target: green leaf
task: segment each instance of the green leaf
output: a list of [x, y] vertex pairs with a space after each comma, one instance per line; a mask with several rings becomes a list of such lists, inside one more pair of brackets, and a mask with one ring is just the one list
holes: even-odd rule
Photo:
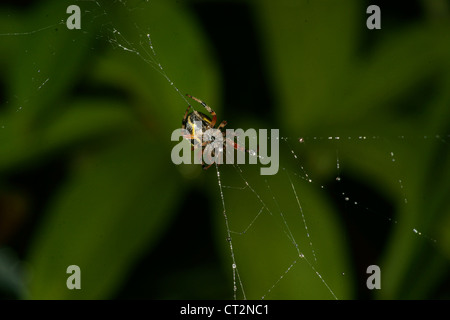
[[55, 153], [72, 148], [77, 144], [82, 143], [112, 139], [120, 134], [125, 134], [138, 129], [139, 125], [125, 106], [114, 101], [98, 100], [81, 100], [68, 104], [65, 109], [53, 115], [45, 122], [40, 123], [40, 126], [33, 135], [18, 129], [17, 121], [21, 121], [20, 117], [10, 117], [7, 125], [0, 136], [0, 143], [2, 147], [0, 151], [0, 171], [7, 171], [29, 162], [37, 162]]
[[74, 75], [84, 66], [90, 49], [90, 45], [95, 35], [92, 24], [85, 23], [82, 30], [68, 30], [65, 24], [65, 20], [68, 16], [65, 9], [71, 4], [67, 1], [54, 2], [48, 0], [33, 10], [33, 15], [26, 20], [26, 27], [32, 32], [20, 36], [22, 42], [15, 57], [11, 71], [10, 87], [11, 111], [21, 110], [20, 116], [28, 126], [35, 123], [39, 119], [45, 118], [48, 110], [59, 106], [56, 101], [69, 91], [77, 80]]
[[[447, 261], [435, 249], [432, 254], [426, 248], [432, 241], [444, 214], [442, 192], [448, 193], [448, 184], [441, 182], [448, 171], [448, 161], [442, 161], [444, 139], [427, 139], [423, 136], [446, 135], [450, 114], [448, 108], [450, 45], [448, 20], [424, 21], [389, 30], [382, 29], [371, 39], [365, 26], [365, 8], [357, 1], [336, 2], [332, 1], [280, 1], [275, 4], [270, 1], [254, 2], [261, 22], [268, 65], [272, 74], [280, 126], [286, 130], [281, 135], [324, 138], [333, 137], [325, 147], [323, 143], [310, 144], [302, 157], [316, 173], [330, 179], [336, 174], [336, 152], [341, 169], [351, 176], [370, 186], [395, 205], [395, 223], [391, 222], [392, 234], [385, 236], [389, 239], [380, 264], [383, 275], [383, 289], [377, 295], [382, 298], [422, 298], [442, 279]], [[335, 160], [326, 167], [322, 166], [323, 158], [331, 150]], [[362, 41], [372, 41], [369, 52], [361, 52]], [[377, 212], [373, 218], [389, 220], [383, 212]], [[430, 182], [430, 173], [434, 178]]]
[[110, 39], [110, 48], [96, 67], [93, 74], [95, 80], [107, 84], [119, 85], [135, 97], [138, 107], [137, 111], [144, 115], [146, 121], [156, 126], [162, 136], [168, 136], [173, 129], [181, 126], [181, 121], [188, 104], [193, 104], [193, 108], [203, 108], [186, 99], [185, 94], [189, 93], [206, 101], [219, 113], [220, 109], [218, 94], [220, 86], [218, 75], [218, 68], [213, 60], [210, 47], [197, 23], [183, 3], [163, 0], [157, 0], [143, 6], [141, 1], [128, 1], [125, 8], [121, 2], [105, 2], [104, 7], [107, 13], [107, 21], [112, 21], [104, 28], [106, 32], [105, 37]]
[[[177, 178], [165, 163], [164, 150], [151, 141], [139, 138], [134, 141], [117, 145], [95, 157], [88, 165], [75, 171], [72, 177], [57, 195], [44, 220], [35, 235], [29, 258], [29, 262], [32, 269], [32, 277], [30, 286], [31, 298], [46, 299], [96, 299], [109, 298], [123, 281], [129, 269], [145, 251], [150, 250], [155, 241], [164, 230], [173, 212], [173, 197], [177, 195], [178, 185]], [[78, 265], [81, 269], [81, 290], [69, 290], [66, 286], [66, 268], [71, 265]]]
[[339, 109], [335, 105], [340, 96], [343, 75], [348, 73], [352, 63], [352, 54], [356, 44], [354, 40], [358, 24], [358, 11], [362, 9], [356, 1], [285, 1], [255, 1], [255, 9], [258, 14], [264, 39], [266, 61], [273, 78], [272, 82], [277, 96], [276, 106], [279, 123], [285, 125], [288, 131], [296, 132], [299, 127], [304, 132], [316, 124], [319, 119], [325, 115], [333, 120]]
[[[225, 205], [225, 210], [230, 228], [237, 268], [246, 299], [348, 299], [353, 295], [351, 285], [353, 277], [348, 261], [348, 252], [342, 227], [336, 218], [336, 214], [324, 198], [323, 190], [317, 185], [305, 181], [289, 169], [282, 169], [275, 175], [266, 177], [259, 175], [259, 169], [246, 166], [242, 173], [226, 169], [221, 169], [221, 180]], [[216, 209], [217, 239], [222, 249], [230, 277], [230, 299], [232, 292], [232, 262], [230, 250], [227, 244], [223, 210], [221, 206]], [[243, 298], [242, 288], [239, 281], [236, 282], [238, 298]], [[301, 258], [298, 254], [303, 254], [305, 258]], [[296, 201], [300, 202], [301, 209]]]

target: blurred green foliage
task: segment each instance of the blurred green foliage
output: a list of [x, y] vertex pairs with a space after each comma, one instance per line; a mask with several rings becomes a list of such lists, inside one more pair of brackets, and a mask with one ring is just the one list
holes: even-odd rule
[[[66, 9], [72, 1], [40, 1], [20, 10], [5, 5], [0, 8], [0, 99], [0, 244], [6, 254], [0, 255], [0, 291], [5, 297], [38, 299], [173, 298], [232, 298], [233, 281], [221, 199], [214, 167], [205, 172], [191, 166], [174, 166], [170, 158], [172, 130], [179, 127], [186, 108], [183, 93], [189, 93], [205, 100], [231, 128], [280, 128], [281, 135], [289, 138], [308, 173], [318, 181], [315, 187], [298, 177], [305, 172], [289, 153], [282, 158], [280, 172], [274, 177], [261, 177], [257, 169], [244, 166], [243, 176], [274, 215], [264, 212], [247, 235], [232, 235], [236, 258], [247, 298], [308, 299], [332, 299], [328, 285], [339, 299], [366, 298], [396, 299], [448, 298], [450, 249], [449, 165], [450, 73], [450, 25], [448, 7], [425, 1], [420, 3], [420, 15], [398, 22], [388, 6], [382, 7], [382, 30], [368, 31], [365, 24], [367, 4], [360, 1], [160, 1], [82, 2], [82, 30], [68, 30], [65, 25]], [[342, 165], [342, 174], [364, 186], [376, 195], [392, 205], [392, 222], [385, 206], [372, 215], [364, 211], [380, 253], [364, 259], [357, 238], [351, 236], [346, 222], [363, 229], [320, 187], [336, 178], [336, 156]], [[224, 202], [232, 231], [245, 229], [262, 207], [252, 190], [224, 188]], [[372, 295], [360, 292], [367, 276], [359, 271], [355, 260], [381, 265], [383, 288]], [[82, 290], [66, 289], [66, 267], [76, 263], [82, 271]], [[301, 260], [283, 232], [284, 221], [277, 214], [282, 211], [310, 264]], [[223, 165], [222, 176], [224, 186], [242, 186], [244, 182], [236, 170]], [[245, 61], [245, 42], [239, 35], [251, 29], [255, 31], [256, 54]], [[258, 60], [269, 92], [262, 92], [254, 84], [261, 80], [254, 70]], [[306, 237], [294, 191], [298, 193], [311, 237]], [[312, 137], [355, 137], [352, 141], [313, 142]], [[213, 33], [213, 19], [223, 22], [222, 37]], [[377, 220], [388, 221], [388, 229], [378, 228]], [[378, 137], [369, 141], [356, 141], [358, 136]], [[308, 138], [306, 145], [296, 141], [300, 136]], [[312, 239], [316, 262], [308, 244]], [[152, 54], [148, 33], [157, 55]], [[232, 25], [249, 27], [235, 30]], [[260, 95], [271, 97], [261, 102]], [[225, 76], [234, 70], [235, 77]]]

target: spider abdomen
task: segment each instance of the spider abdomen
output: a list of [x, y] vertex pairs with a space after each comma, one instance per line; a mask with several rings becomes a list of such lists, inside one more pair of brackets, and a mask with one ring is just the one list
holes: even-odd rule
[[187, 130], [193, 138], [190, 142], [195, 146], [198, 142], [201, 146], [202, 142], [202, 134], [212, 127], [210, 125], [212, 120], [206, 115], [198, 111], [194, 111], [188, 115], [185, 125]]

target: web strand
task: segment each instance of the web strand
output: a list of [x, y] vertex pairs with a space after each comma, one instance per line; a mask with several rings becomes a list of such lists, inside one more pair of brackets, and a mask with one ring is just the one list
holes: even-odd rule
[[[311, 217], [305, 204], [306, 200], [298, 190], [298, 182], [305, 182], [322, 190], [328, 191], [326, 185], [318, 182], [316, 175], [310, 173], [308, 168], [295, 150], [298, 145], [312, 144], [318, 142], [332, 142], [331, 149], [335, 148], [336, 180], [341, 187], [345, 181], [342, 168], [346, 165], [345, 158], [340, 153], [340, 143], [347, 141], [354, 143], [364, 143], [372, 141], [386, 140], [378, 135], [338, 136], [326, 136], [301, 137], [295, 143], [291, 143], [292, 139], [287, 137], [281, 138], [297, 166], [292, 172], [282, 168], [287, 178], [286, 183], [292, 191], [291, 195], [295, 200], [298, 213], [305, 232], [308, 245], [311, 251], [312, 255], [305, 256], [294, 234], [296, 224], [288, 219], [287, 210], [283, 211], [281, 207], [283, 203], [276, 197], [268, 180], [261, 177], [269, 194], [266, 198], [263, 192], [258, 192], [255, 184], [251, 185], [245, 171], [239, 165], [233, 165], [237, 174], [241, 179], [244, 186], [238, 187], [223, 185], [221, 173], [217, 164], [216, 169], [217, 181], [231, 263], [233, 294], [235, 300], [242, 294], [242, 299], [248, 299], [239, 270], [235, 253], [241, 249], [233, 244], [233, 235], [246, 236], [249, 230], [257, 227], [255, 223], [266, 214], [275, 220], [273, 228], [279, 228], [292, 246], [295, 250], [295, 256], [290, 258], [275, 277], [276, 281], [267, 285], [268, 289], [261, 295], [262, 299], [269, 297], [282, 283], [286, 276], [295, 270], [301, 263], [305, 263], [334, 299], [339, 299], [325, 278], [326, 273], [319, 273], [320, 250], [315, 250], [313, 243], [313, 238], [308, 227], [306, 215], [311, 224]], [[169, 76], [161, 63], [149, 30], [141, 28], [135, 23], [134, 28], [141, 40], [134, 43], [125, 37], [111, 22], [102, 26], [109, 28], [107, 37], [110, 45], [114, 48], [136, 56], [142, 61], [144, 66], [149, 66], [164, 78], [177, 95], [187, 104], [190, 103]], [[250, 222], [239, 231], [231, 230], [224, 190], [240, 192], [243, 198], [245, 193], [251, 193], [256, 204], [254, 215]], [[397, 220], [375, 210], [358, 199], [347, 190], [343, 190], [338, 196], [346, 203], [389, 223], [399, 224]], [[410, 207], [409, 200], [413, 203], [414, 198], [408, 196], [408, 178], [400, 175], [394, 178], [401, 193], [402, 205]], [[415, 137], [399, 136], [395, 138], [404, 141], [408, 139], [436, 140], [448, 147], [450, 135], [446, 134], [429, 134]], [[63, 21], [27, 32], [13, 32], [0, 34], [0, 36], [24, 36], [33, 35], [65, 23]], [[386, 154], [386, 161], [390, 161], [398, 173], [399, 160], [396, 150], [392, 148]], [[424, 233], [418, 225], [407, 229], [414, 234], [436, 243], [436, 240]], [[38, 83], [37, 90], [46, 89], [53, 81], [48, 77]], [[98, 1], [94, 1], [101, 13], [95, 17], [109, 15]], [[271, 210], [269, 206], [272, 202], [277, 210]], [[318, 237], [314, 237], [314, 242], [318, 242]], [[22, 111], [22, 105], [16, 111]], [[180, 108], [181, 115], [185, 108]], [[1, 129], [6, 126], [2, 122]]]
[[225, 202], [220, 175], [220, 170], [219, 172], [218, 164], [215, 165], [216, 169], [217, 177], [219, 188], [220, 194], [223, 210], [223, 214], [225, 222], [226, 229], [227, 235], [227, 240], [229, 244], [230, 251], [232, 262], [233, 286], [233, 296], [235, 301], [237, 298], [237, 280], [241, 288], [244, 300], [246, 300], [246, 297], [243, 285], [239, 275], [239, 273], [235, 257], [232, 241], [231, 232], [229, 226], [228, 217], [226, 211]]

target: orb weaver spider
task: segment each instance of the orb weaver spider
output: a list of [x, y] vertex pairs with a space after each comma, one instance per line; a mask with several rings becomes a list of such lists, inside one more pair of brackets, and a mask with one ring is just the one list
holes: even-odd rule
[[[224, 132], [221, 129], [227, 125], [227, 121], [222, 121], [217, 128], [214, 127], [217, 121], [217, 115], [207, 104], [199, 99], [188, 94], [186, 96], [194, 100], [200, 104], [211, 114], [212, 118], [201, 112], [194, 110], [190, 113], [189, 112], [191, 105], [188, 106], [182, 121], [182, 129], [186, 129], [188, 133], [184, 137], [192, 143], [192, 150], [202, 147], [201, 152], [202, 159], [206, 146], [210, 144], [214, 141], [211, 137], [204, 137], [206, 131], [210, 129], [216, 129], [221, 131], [224, 138], [224, 149], [226, 144], [231, 145], [234, 149], [246, 152], [252, 154], [248, 150], [226, 137]], [[207, 170], [212, 164], [206, 165], [202, 160], [202, 169]], [[197, 125], [201, 122], [201, 128]]]

